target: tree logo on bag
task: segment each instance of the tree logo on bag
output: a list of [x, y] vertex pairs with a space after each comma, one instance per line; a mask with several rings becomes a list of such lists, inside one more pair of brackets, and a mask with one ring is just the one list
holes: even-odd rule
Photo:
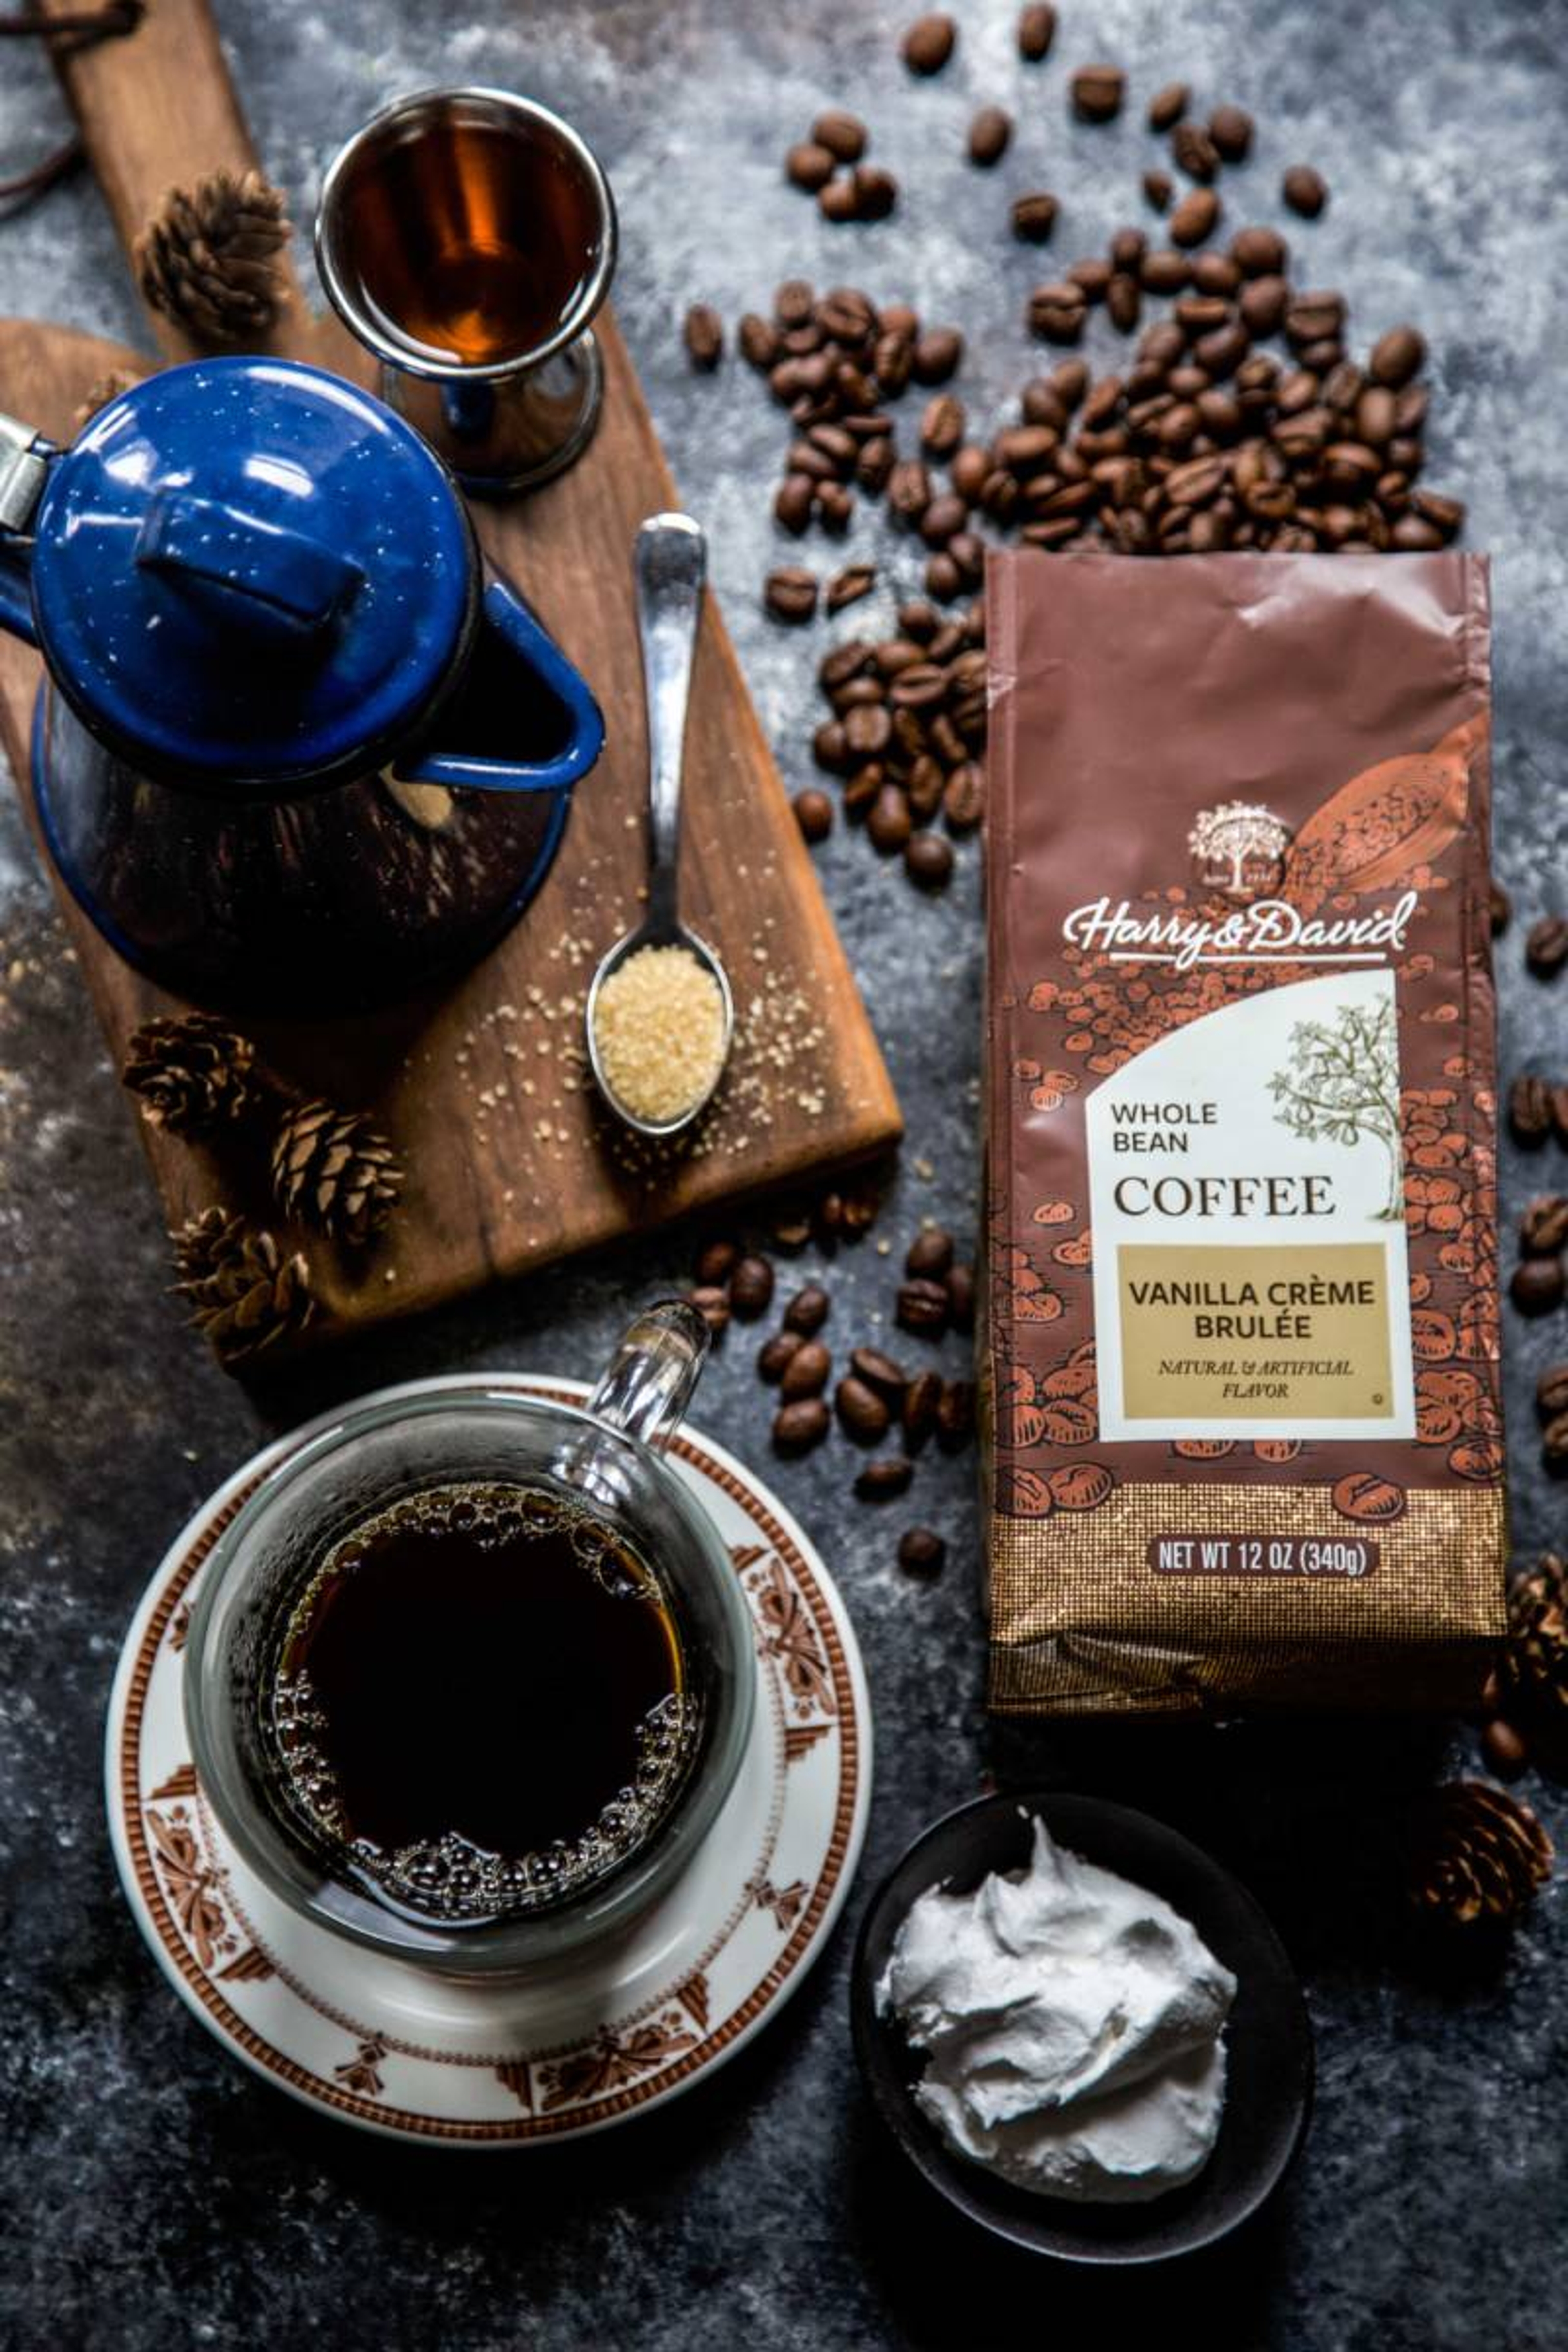
[[1267, 806], [1237, 800], [1223, 803], [1196, 816], [1187, 840], [1198, 887], [1238, 903], [1277, 894], [1283, 881], [1285, 860], [1291, 840], [1290, 829]]

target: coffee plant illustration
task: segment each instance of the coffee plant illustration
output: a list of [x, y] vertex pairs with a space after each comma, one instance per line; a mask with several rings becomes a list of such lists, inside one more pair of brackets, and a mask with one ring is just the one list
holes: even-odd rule
[[1353, 1147], [1364, 1138], [1375, 1138], [1386, 1150], [1390, 1165], [1388, 1195], [1378, 1217], [1398, 1219], [1403, 1209], [1400, 1108], [1394, 1013], [1391, 999], [1373, 1005], [1342, 1003], [1332, 1020], [1300, 1022], [1291, 1029], [1289, 1061], [1268, 1081], [1278, 1121], [1305, 1141], [1323, 1140]]

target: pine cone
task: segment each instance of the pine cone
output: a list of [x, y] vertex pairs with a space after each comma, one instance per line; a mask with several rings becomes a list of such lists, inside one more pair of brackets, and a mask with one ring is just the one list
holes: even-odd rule
[[1536, 1568], [1513, 1581], [1509, 1597], [1509, 1640], [1499, 1666], [1504, 1713], [1512, 1706], [1524, 1718], [1568, 1733], [1568, 1570], [1560, 1556], [1543, 1553]]
[[362, 1113], [342, 1110], [316, 1098], [297, 1105], [283, 1118], [272, 1152], [271, 1177], [274, 1197], [284, 1213], [318, 1226], [341, 1243], [362, 1247], [387, 1221], [403, 1186], [403, 1170], [392, 1147]]
[[278, 257], [290, 233], [283, 194], [254, 169], [239, 176], [222, 169], [188, 189], [170, 189], [160, 211], [142, 231], [135, 243], [133, 259], [140, 287], [148, 303], [199, 341], [213, 343], [237, 343], [262, 336], [279, 316], [287, 280]]
[[149, 1123], [180, 1136], [199, 1135], [239, 1116], [248, 1108], [259, 1086], [252, 1041], [220, 1020], [204, 1013], [145, 1023], [132, 1034], [121, 1075], [123, 1084], [142, 1097], [142, 1115]]
[[192, 1302], [192, 1323], [209, 1339], [226, 1365], [231, 1365], [302, 1330], [314, 1308], [304, 1255], [283, 1256], [270, 1233], [248, 1225], [243, 1217], [212, 1206], [185, 1223], [174, 1237], [178, 1275], [176, 1292]]
[[1457, 1927], [1510, 1923], [1550, 1876], [1554, 1849], [1531, 1808], [1510, 1793], [1484, 1781], [1467, 1780], [1447, 1783], [1431, 1792], [1413, 1860], [1408, 1886], [1409, 1898], [1422, 1919]]
[[79, 433], [98, 412], [143, 380], [140, 373], [120, 368], [110, 368], [94, 381], [75, 411], [72, 421], [74, 433]]

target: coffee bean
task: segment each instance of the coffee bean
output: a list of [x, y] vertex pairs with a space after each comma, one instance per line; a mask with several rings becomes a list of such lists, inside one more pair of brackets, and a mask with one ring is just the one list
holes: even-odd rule
[[932, 1278], [916, 1277], [900, 1285], [896, 1297], [895, 1318], [900, 1328], [914, 1334], [928, 1337], [939, 1337], [947, 1327], [950, 1311], [948, 1297], [943, 1284]]
[[1536, 1402], [1538, 1412], [1545, 1420], [1555, 1420], [1560, 1416], [1568, 1415], [1568, 1362], [1558, 1362], [1548, 1367], [1539, 1377], [1536, 1386]]
[[1423, 365], [1426, 352], [1425, 339], [1415, 328], [1404, 324], [1388, 331], [1374, 344], [1368, 363], [1369, 373], [1376, 383], [1397, 390], [1405, 385]]
[[1087, 313], [1087, 303], [1083, 289], [1069, 278], [1037, 287], [1030, 297], [1026, 318], [1030, 331], [1041, 339], [1062, 344], [1073, 344], [1080, 339]]
[[1281, 323], [1289, 299], [1288, 283], [1281, 276], [1265, 275], [1251, 279], [1241, 289], [1238, 306], [1243, 323], [1252, 335], [1261, 337], [1275, 333]]
[[1506, 929], [1511, 916], [1511, 904], [1508, 894], [1501, 885], [1494, 879], [1489, 883], [1489, 924], [1492, 936], [1497, 938]]
[[887, 1432], [891, 1417], [888, 1402], [875, 1391], [850, 1373], [837, 1383], [833, 1400], [841, 1425], [857, 1443], [876, 1444]]
[[931, 1529], [920, 1527], [908, 1529], [900, 1538], [898, 1553], [899, 1565], [906, 1573], [920, 1577], [936, 1577], [945, 1565], [947, 1547], [942, 1538]]
[[1494, 1717], [1484, 1726], [1481, 1734], [1481, 1744], [1487, 1766], [1499, 1778], [1510, 1779], [1518, 1776], [1526, 1767], [1530, 1759], [1528, 1745], [1519, 1731], [1502, 1717]]
[[940, 1374], [930, 1370], [918, 1374], [906, 1390], [899, 1410], [905, 1446], [912, 1452], [920, 1450], [935, 1428], [943, 1384]]
[[864, 1465], [855, 1479], [855, 1494], [864, 1501], [881, 1501], [892, 1499], [906, 1491], [912, 1478], [914, 1463], [905, 1454], [888, 1454], [877, 1457]]
[[1120, 271], [1113, 275], [1107, 291], [1107, 309], [1113, 324], [1123, 333], [1130, 332], [1138, 322], [1142, 309], [1139, 278], [1130, 273]]
[[805, 1337], [784, 1368], [780, 1381], [781, 1394], [789, 1401], [818, 1394], [824, 1390], [831, 1372], [832, 1361], [829, 1349], [818, 1339]]
[[718, 365], [723, 351], [723, 330], [720, 313], [710, 305], [700, 303], [690, 307], [686, 313], [683, 329], [684, 343], [693, 366], [702, 372], [712, 372]]
[[951, 326], [927, 329], [915, 341], [911, 362], [911, 373], [916, 382], [926, 386], [934, 386], [948, 381], [960, 366], [963, 352], [963, 336]]
[[1274, 228], [1256, 225], [1241, 227], [1230, 240], [1229, 254], [1246, 277], [1282, 276], [1287, 268], [1288, 251], [1284, 238]]
[[833, 804], [827, 794], [817, 788], [807, 787], [794, 794], [792, 804], [799, 830], [807, 844], [816, 845], [827, 837], [833, 827]]
[[910, 1385], [908, 1375], [896, 1361], [882, 1351], [872, 1348], [860, 1348], [854, 1350], [850, 1360], [851, 1370], [862, 1381], [897, 1404]]
[[915, 832], [906, 845], [904, 854], [906, 869], [910, 878], [922, 889], [934, 892], [945, 887], [952, 877], [953, 856], [951, 845], [942, 835], [930, 832]]
[[1568, 1411], [1555, 1416], [1547, 1422], [1542, 1430], [1542, 1449], [1544, 1461], [1554, 1472], [1568, 1468]]
[[1519, 1141], [1530, 1147], [1543, 1142], [1552, 1130], [1552, 1119], [1551, 1089], [1545, 1081], [1537, 1076], [1525, 1074], [1514, 1078], [1509, 1095], [1509, 1118], [1513, 1133]]
[[1444, 541], [1450, 539], [1463, 527], [1466, 510], [1464, 503], [1425, 489], [1417, 489], [1413, 501], [1415, 511], [1425, 521], [1436, 528]]
[[1121, 68], [1108, 65], [1097, 65], [1081, 68], [1071, 77], [1070, 95], [1073, 110], [1080, 121], [1099, 123], [1113, 120], [1121, 110], [1125, 89], [1125, 77]]
[[1548, 1194], [1534, 1197], [1527, 1205], [1520, 1222], [1520, 1246], [1524, 1255], [1559, 1255], [1568, 1244], [1568, 1197]]
[[957, 26], [949, 15], [935, 13], [923, 16], [910, 26], [903, 37], [900, 51], [907, 67], [918, 75], [928, 76], [937, 73], [948, 63], [956, 42]]
[[880, 167], [862, 163], [855, 167], [853, 186], [858, 217], [873, 222], [888, 217], [896, 207], [898, 199], [898, 184], [891, 173]]
[[827, 1434], [830, 1425], [829, 1411], [824, 1398], [817, 1396], [795, 1401], [784, 1405], [775, 1416], [773, 1425], [773, 1444], [778, 1454], [785, 1455], [799, 1454], [816, 1445]]
[[1323, 211], [1328, 196], [1327, 184], [1314, 168], [1307, 165], [1294, 165], [1286, 170], [1281, 184], [1281, 198], [1288, 206], [1303, 217], [1315, 218]]
[[1171, 147], [1173, 157], [1178, 167], [1191, 178], [1205, 183], [1212, 181], [1218, 171], [1220, 158], [1214, 141], [1207, 131], [1196, 124], [1184, 122], [1178, 125], [1173, 134]]
[[1190, 265], [1184, 253], [1170, 249], [1157, 249], [1147, 254], [1141, 267], [1140, 277], [1142, 285], [1150, 291], [1168, 294], [1177, 291], [1189, 282]]
[[1162, 170], [1154, 169], [1144, 173], [1142, 177], [1142, 189], [1146, 200], [1156, 212], [1163, 213], [1169, 207], [1173, 193], [1173, 184], [1169, 174]]
[[831, 1304], [828, 1293], [819, 1284], [808, 1284], [801, 1288], [786, 1305], [783, 1318], [784, 1329], [809, 1336], [818, 1331], [829, 1315]]
[[773, 1296], [774, 1277], [771, 1263], [762, 1255], [749, 1255], [741, 1258], [732, 1272], [730, 1281], [730, 1301], [734, 1313], [744, 1319], [754, 1319], [764, 1313]]
[[1231, 103], [1216, 109], [1210, 118], [1208, 127], [1209, 135], [1220, 157], [1226, 162], [1238, 162], [1245, 159], [1250, 149], [1255, 129], [1253, 118], [1242, 109]]
[[972, 121], [968, 132], [967, 152], [971, 162], [983, 168], [994, 166], [1005, 153], [1010, 142], [1013, 129], [1012, 118], [1000, 107], [988, 106], [979, 110]]
[[847, 743], [858, 761], [876, 760], [889, 748], [892, 735], [892, 719], [885, 705], [879, 702], [858, 703], [847, 711], [844, 724]]
[[860, 218], [860, 205], [858, 192], [853, 176], [841, 176], [829, 180], [818, 188], [816, 199], [819, 210], [826, 220], [839, 225]]
[[1189, 248], [1205, 242], [1212, 233], [1219, 215], [1219, 200], [1211, 189], [1201, 186], [1189, 192], [1174, 208], [1170, 219], [1169, 233], [1174, 245]]
[[1568, 921], [1560, 917], [1549, 916], [1540, 919], [1526, 932], [1525, 959], [1530, 969], [1541, 977], [1555, 974], [1568, 959]]
[[876, 584], [877, 568], [871, 562], [849, 565], [836, 574], [828, 581], [826, 595], [826, 609], [830, 614], [838, 612], [868, 594]]
[[1027, 62], [1042, 61], [1050, 51], [1057, 27], [1057, 12], [1055, 7], [1041, 0], [1039, 5], [1027, 5], [1021, 11], [1017, 24], [1017, 44], [1020, 56]]
[[921, 445], [931, 456], [941, 458], [950, 457], [962, 442], [965, 422], [963, 404], [952, 394], [936, 395], [927, 405], [922, 415], [920, 431]]
[[779, 353], [779, 336], [771, 322], [753, 312], [747, 312], [741, 318], [737, 331], [737, 341], [742, 358], [753, 368], [765, 371], [775, 365]]
[[1548, 1089], [1553, 1133], [1560, 1142], [1568, 1142], [1568, 1085], [1553, 1085]]
[[773, 507], [774, 517], [781, 526], [797, 537], [809, 526], [816, 493], [816, 485], [810, 476], [798, 472], [786, 475], [775, 496]]
[[951, 831], [959, 834], [968, 833], [982, 821], [984, 806], [984, 771], [977, 761], [967, 761], [961, 763], [949, 773], [942, 793], [942, 805], [944, 821]]
[[867, 832], [877, 848], [886, 854], [901, 850], [910, 838], [912, 823], [908, 799], [903, 790], [897, 783], [888, 782], [881, 787], [867, 815]]
[[835, 156], [826, 147], [814, 141], [796, 142], [787, 150], [784, 160], [785, 175], [793, 184], [805, 192], [815, 194], [821, 190], [832, 180], [836, 166]]
[[1162, 87], [1149, 102], [1146, 118], [1148, 128], [1154, 132], [1163, 132], [1173, 127], [1186, 111], [1190, 99], [1190, 89], [1186, 83], [1173, 83]]
[[975, 1317], [975, 1278], [973, 1267], [967, 1265], [954, 1265], [944, 1276], [944, 1286], [947, 1291], [952, 1328], [962, 1332], [973, 1331]]
[[828, 110], [818, 116], [812, 126], [811, 140], [838, 161], [854, 164], [864, 154], [868, 142], [867, 127], [858, 117], [843, 110]]
[[945, 1451], [957, 1451], [969, 1443], [973, 1433], [975, 1415], [975, 1388], [972, 1381], [960, 1380], [945, 1382], [937, 1408], [936, 1434], [939, 1445]]
[[757, 1358], [757, 1374], [765, 1382], [777, 1385], [792, 1360], [805, 1343], [801, 1334], [785, 1328], [773, 1335], [763, 1344]]
[[908, 1276], [938, 1279], [944, 1276], [953, 1262], [954, 1245], [951, 1234], [938, 1225], [928, 1225], [921, 1228], [909, 1246], [905, 1260], [905, 1272]]
[[795, 567], [780, 567], [770, 572], [764, 584], [764, 604], [770, 615], [791, 625], [804, 625], [814, 617], [816, 610], [818, 587], [816, 576], [808, 571]]
[[1514, 1268], [1510, 1284], [1510, 1297], [1521, 1313], [1535, 1315], [1550, 1312], [1561, 1303], [1564, 1290], [1563, 1265], [1560, 1257], [1535, 1256], [1521, 1260]]
[[1034, 192], [1020, 196], [1014, 201], [1010, 215], [1013, 235], [1021, 241], [1040, 245], [1048, 241], [1053, 230], [1058, 209], [1058, 198], [1047, 192]]
[[687, 1294], [687, 1301], [702, 1318], [711, 1333], [717, 1338], [722, 1334], [731, 1318], [731, 1304], [726, 1292], [717, 1286], [699, 1285]]

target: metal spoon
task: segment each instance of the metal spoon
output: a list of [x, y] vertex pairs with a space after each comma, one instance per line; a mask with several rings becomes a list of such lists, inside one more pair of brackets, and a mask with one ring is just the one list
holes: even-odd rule
[[[733, 1003], [726, 972], [715, 951], [678, 919], [678, 878], [682, 759], [691, 669], [705, 580], [706, 550], [702, 530], [689, 516], [669, 512], [647, 519], [637, 532], [635, 565], [649, 742], [647, 911], [642, 923], [610, 948], [596, 969], [585, 1008], [587, 1053], [595, 1079], [606, 1104], [634, 1131], [652, 1138], [668, 1138], [688, 1127], [710, 1100], [728, 1059], [733, 1031]], [[671, 945], [687, 949], [716, 981], [722, 1003], [722, 1046], [711, 1083], [702, 1095], [670, 1120], [652, 1121], [637, 1116], [617, 1097], [600, 1063], [595, 1017], [600, 990], [612, 973], [642, 947]]]

